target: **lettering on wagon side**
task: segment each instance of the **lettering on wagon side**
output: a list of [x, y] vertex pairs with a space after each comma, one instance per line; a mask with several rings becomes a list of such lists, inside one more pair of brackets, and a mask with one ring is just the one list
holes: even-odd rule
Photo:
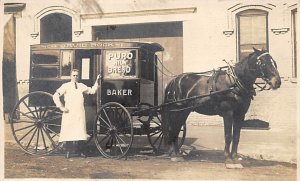
[[132, 89], [107, 89], [107, 95], [110, 96], [116, 95], [119, 96], [132, 96]]

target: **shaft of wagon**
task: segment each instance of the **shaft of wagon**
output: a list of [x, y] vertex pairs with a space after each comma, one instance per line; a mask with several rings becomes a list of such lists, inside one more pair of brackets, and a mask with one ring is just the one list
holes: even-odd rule
[[178, 100], [171, 102], [165, 103], [158, 106], [154, 106], [146, 109], [136, 111], [131, 114], [136, 116], [147, 113], [148, 114], [152, 114], [154, 112], [158, 112], [162, 110], [162, 108], [183, 102], [195, 100], [201, 98], [218, 94], [227, 92], [232, 91], [233, 87], [231, 87], [231, 88], [223, 90], [211, 92], [210, 93], [197, 96], [194, 96], [189, 98]]

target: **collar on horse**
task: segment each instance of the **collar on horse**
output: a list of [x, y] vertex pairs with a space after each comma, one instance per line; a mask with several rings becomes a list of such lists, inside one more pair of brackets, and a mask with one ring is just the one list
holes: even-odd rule
[[254, 88], [252, 87], [250, 90], [246, 88], [245, 87], [241, 82], [236, 74], [234, 69], [233, 66], [229, 65], [228, 66], [229, 71], [227, 72], [229, 76], [233, 78], [234, 82], [234, 90], [233, 88], [232, 93], [235, 93], [233, 94], [244, 96], [251, 97], [252, 100], [255, 95], [256, 97], [256, 93]]
[[[236, 74], [236, 73], [232, 65], [225, 60], [222, 60], [227, 63], [228, 71], [226, 71], [229, 77], [232, 77], [234, 81], [232, 93], [240, 96], [244, 96], [251, 97], [252, 100], [255, 95], [256, 97], [256, 93], [254, 88], [252, 87], [250, 90], [246, 88], [245, 87], [241, 82]], [[263, 54], [258, 57], [259, 58], [267, 54]]]

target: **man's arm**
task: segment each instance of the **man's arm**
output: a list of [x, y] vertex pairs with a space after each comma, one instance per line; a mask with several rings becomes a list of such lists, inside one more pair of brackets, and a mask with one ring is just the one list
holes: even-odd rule
[[90, 89], [90, 87], [86, 87], [88, 88], [84, 91], [84, 93], [89, 94], [95, 94], [97, 91], [99, 85], [98, 84], [99, 80], [101, 77], [100, 73], [97, 77], [97, 78], [94, 84]]
[[57, 108], [58, 107], [62, 112], [66, 113], [70, 111], [66, 108], [64, 106], [60, 100], [60, 96], [63, 95], [59, 92], [63, 92], [63, 86], [62, 86], [58, 89], [57, 90], [53, 96], [53, 100]]

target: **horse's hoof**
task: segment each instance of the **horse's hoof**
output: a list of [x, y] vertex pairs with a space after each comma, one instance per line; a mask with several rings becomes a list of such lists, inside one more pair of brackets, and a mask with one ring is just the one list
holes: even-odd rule
[[158, 156], [156, 157], [163, 158], [170, 158], [170, 155], [166, 153]]
[[183, 157], [171, 157], [171, 161], [176, 162], [183, 162], [184, 161]]
[[225, 167], [228, 169], [240, 169], [244, 168], [242, 164], [229, 163], [225, 163]]
[[225, 159], [225, 167], [228, 169], [240, 169], [244, 168], [241, 163], [240, 163], [238, 159], [233, 159], [228, 157], [228, 158]]
[[242, 158], [237, 157], [233, 159], [233, 163], [236, 164], [241, 164]]
[[230, 157], [226, 157], [225, 160], [225, 164], [233, 164], [234, 163], [232, 159]]

